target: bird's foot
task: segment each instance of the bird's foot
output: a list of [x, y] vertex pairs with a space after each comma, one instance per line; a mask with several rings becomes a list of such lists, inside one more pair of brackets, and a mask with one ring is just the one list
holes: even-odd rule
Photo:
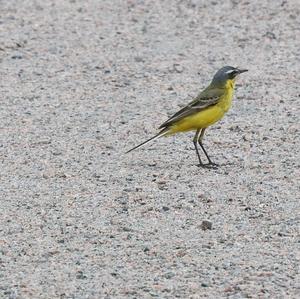
[[220, 166], [218, 164], [211, 162], [210, 162], [206, 164], [199, 164], [199, 167], [211, 169], [216, 169]]
[[220, 165], [211, 161], [208, 162], [210, 163], [206, 164], [214, 168], [218, 168]]

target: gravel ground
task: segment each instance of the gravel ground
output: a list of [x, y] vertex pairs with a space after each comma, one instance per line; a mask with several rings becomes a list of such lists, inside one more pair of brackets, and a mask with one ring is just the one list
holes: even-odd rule
[[[299, 254], [300, 250], [299, 231], [299, 117], [300, 13], [299, 0], [208, 1], [110, 0], [28, 1], [0, 0], [0, 109], [1, 193], [0, 228], [0, 298], [300, 298]], [[208, 130], [205, 142], [215, 161], [222, 165], [216, 171], [198, 168], [190, 133], [159, 139], [146, 148], [124, 155], [126, 150], [154, 134], [157, 127], [208, 83], [217, 69], [227, 64], [250, 69], [239, 79], [233, 108], [222, 121]]]

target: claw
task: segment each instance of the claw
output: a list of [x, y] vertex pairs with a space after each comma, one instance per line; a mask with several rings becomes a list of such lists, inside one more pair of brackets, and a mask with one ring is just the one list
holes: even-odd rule
[[211, 165], [211, 166], [216, 168], [220, 166], [220, 165], [211, 161], [208, 161], [210, 162], [206, 165]]
[[210, 163], [206, 164], [199, 164], [198, 166], [203, 168], [212, 169], [217, 169], [219, 165], [215, 163]]

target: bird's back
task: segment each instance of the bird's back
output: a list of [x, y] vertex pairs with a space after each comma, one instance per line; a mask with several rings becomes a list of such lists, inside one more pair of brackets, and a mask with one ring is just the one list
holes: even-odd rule
[[170, 117], [167, 121], [162, 124], [159, 128], [165, 128], [169, 127], [187, 117], [197, 113], [203, 110], [212, 105], [214, 105], [219, 101], [221, 97], [224, 93], [223, 89], [211, 89], [208, 87], [203, 91], [192, 101], [187, 105]]
[[230, 108], [233, 95], [233, 86], [229, 85], [224, 88], [208, 88], [201, 93], [189, 104], [174, 115], [166, 122], [160, 127], [169, 127], [169, 132], [165, 135], [170, 135], [178, 132], [182, 132], [199, 129], [206, 128], [210, 126], [221, 119], [224, 115]]

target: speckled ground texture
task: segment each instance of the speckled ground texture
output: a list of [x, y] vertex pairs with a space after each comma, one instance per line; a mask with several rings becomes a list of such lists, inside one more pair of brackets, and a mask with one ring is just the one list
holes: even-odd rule
[[[1, 155], [0, 264], [0, 298], [282, 298], [300, 298], [299, 254], [300, 250], [299, 231], [299, 124], [300, 8], [298, 0], [276, 1], [186, 1], [130, 0], [8, 1], [0, 0], [0, 151]], [[232, 109], [223, 120], [208, 130], [204, 144], [220, 167], [216, 170], [199, 168], [190, 133], [157, 140], [147, 147], [126, 155], [125, 151], [156, 133], [156, 128], [206, 86], [217, 69], [227, 64], [250, 69], [239, 79]]]

